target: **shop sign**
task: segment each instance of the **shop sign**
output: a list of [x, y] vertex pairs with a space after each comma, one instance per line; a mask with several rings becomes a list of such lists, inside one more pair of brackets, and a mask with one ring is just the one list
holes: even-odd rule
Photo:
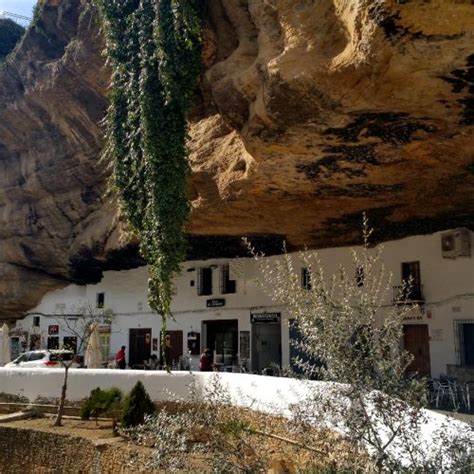
[[419, 314], [415, 314], [417, 315], [411, 315], [405, 316], [403, 317], [403, 321], [419, 321], [423, 320], [423, 316]]
[[59, 325], [49, 325], [48, 328], [48, 334], [51, 335], [55, 335], [59, 334]]
[[225, 299], [223, 298], [219, 298], [215, 299], [208, 299], [206, 302], [206, 307], [212, 308], [217, 307], [221, 307], [225, 306]]
[[272, 312], [270, 313], [251, 313], [251, 323], [279, 323], [281, 319], [281, 313], [279, 312]]

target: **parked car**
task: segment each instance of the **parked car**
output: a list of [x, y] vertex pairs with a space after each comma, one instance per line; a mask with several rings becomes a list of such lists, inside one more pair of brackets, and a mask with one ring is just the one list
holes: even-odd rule
[[61, 368], [62, 366], [61, 361], [70, 361], [74, 360], [70, 366], [76, 368], [80, 366], [75, 360], [75, 356], [74, 352], [66, 350], [36, 350], [23, 353], [11, 362], [5, 365], [5, 368], [18, 368], [16, 367], [25, 368]]

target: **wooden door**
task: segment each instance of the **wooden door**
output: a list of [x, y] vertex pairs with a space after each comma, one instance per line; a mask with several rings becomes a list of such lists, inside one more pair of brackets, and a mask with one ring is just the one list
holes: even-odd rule
[[165, 340], [166, 345], [165, 350], [166, 362], [168, 366], [179, 363], [179, 359], [183, 354], [183, 331], [179, 330], [174, 331], [166, 331]]
[[407, 369], [407, 372], [412, 373], [416, 373], [421, 376], [431, 376], [430, 359], [429, 338], [428, 325], [424, 324], [404, 325], [403, 333], [404, 335], [404, 349], [413, 354], [414, 359]]
[[151, 328], [130, 329], [129, 340], [129, 358], [128, 363], [130, 368], [133, 368], [135, 366], [140, 366], [140, 367], [144, 365], [144, 361], [148, 361], [151, 355], [151, 335], [152, 331]]

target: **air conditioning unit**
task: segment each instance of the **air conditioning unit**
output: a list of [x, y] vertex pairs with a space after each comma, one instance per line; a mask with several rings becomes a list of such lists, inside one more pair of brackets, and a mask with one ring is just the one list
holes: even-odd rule
[[441, 234], [441, 245], [443, 258], [471, 257], [471, 238], [469, 229], [464, 228], [460, 228]]

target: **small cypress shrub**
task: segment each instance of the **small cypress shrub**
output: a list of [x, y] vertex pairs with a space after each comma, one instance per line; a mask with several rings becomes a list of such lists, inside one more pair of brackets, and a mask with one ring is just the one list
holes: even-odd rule
[[82, 420], [87, 420], [92, 417], [96, 419], [101, 415], [110, 416], [115, 419], [117, 418], [121, 408], [122, 397], [123, 395], [120, 389], [113, 387], [106, 390], [102, 390], [98, 387], [91, 391], [90, 395], [84, 402], [81, 407], [80, 415]]
[[126, 397], [124, 401], [122, 419], [122, 427], [127, 428], [133, 427], [144, 423], [145, 416], [153, 414], [155, 411], [155, 407], [142, 382], [138, 381], [131, 391]]

